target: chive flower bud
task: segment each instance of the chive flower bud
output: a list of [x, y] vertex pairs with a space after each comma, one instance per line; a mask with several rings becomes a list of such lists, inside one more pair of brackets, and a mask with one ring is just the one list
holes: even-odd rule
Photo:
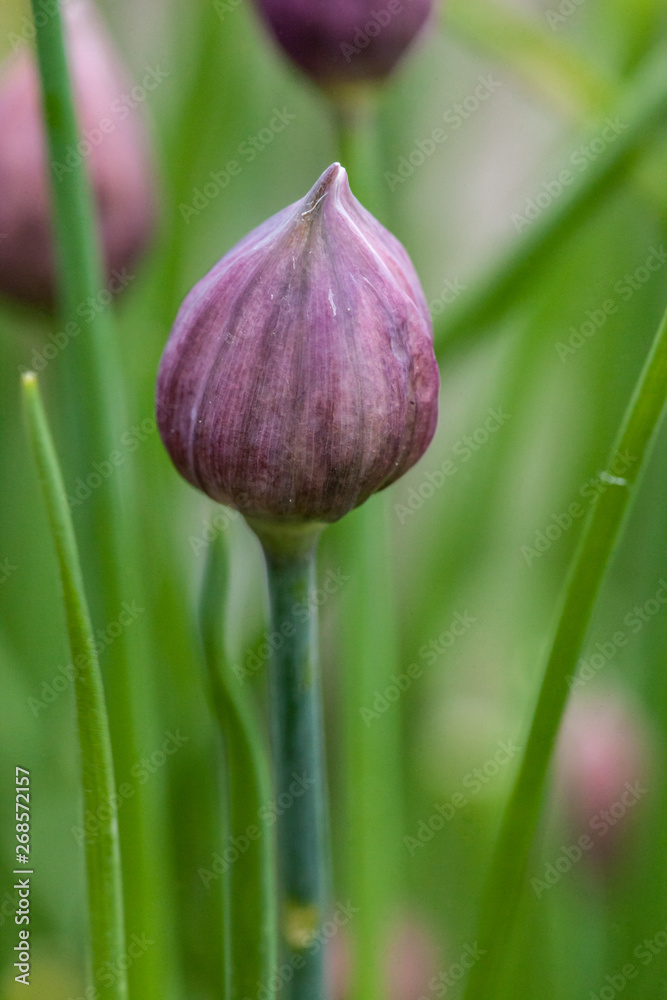
[[49, 162], [38, 73], [34, 54], [25, 48], [7, 61], [0, 81], [0, 292], [49, 309], [54, 305], [56, 282], [49, 187], [84, 162], [87, 166], [99, 214], [100, 238], [108, 277], [114, 277], [136, 261], [149, 241], [154, 225], [156, 210], [147, 137], [142, 117], [131, 96], [132, 85], [94, 8], [87, 2], [69, 4], [62, 9], [74, 98], [81, 136], [76, 148], [68, 150], [63, 162]]
[[399, 477], [421, 457], [433, 436], [437, 418], [438, 374], [429, 312], [416, 273], [403, 246], [351, 195], [345, 170], [337, 163], [328, 168], [306, 196], [259, 226], [223, 257], [192, 290], [181, 307], [160, 364], [157, 385], [157, 414], [161, 437], [178, 471], [194, 486], [251, 518], [289, 522], [333, 522]]
[[622, 847], [633, 821], [632, 817], [641, 811], [643, 798], [649, 796], [652, 734], [647, 720], [621, 691], [603, 690], [597, 693], [574, 698], [566, 713], [559, 739], [556, 757], [557, 800], [560, 812], [567, 822], [573, 839], [584, 835], [588, 838], [586, 851], [591, 860], [604, 869], [623, 855]]
[[379, 5], [373, 0], [257, 0], [259, 9], [271, 32], [291, 60], [312, 79], [322, 86], [380, 80], [389, 75], [429, 19], [433, 6], [433, 0], [387, 0]]

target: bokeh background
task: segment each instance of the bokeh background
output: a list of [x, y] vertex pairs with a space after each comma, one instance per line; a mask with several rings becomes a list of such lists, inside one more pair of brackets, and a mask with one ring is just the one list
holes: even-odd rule
[[[498, 821], [520, 757], [564, 580], [609, 449], [667, 300], [667, 138], [664, 114], [626, 167], [548, 252], [537, 252], [526, 279], [493, 316], [448, 341], [447, 318], [480, 295], [485, 275], [558, 207], [560, 171], [592, 172], [632, 122], [615, 111], [667, 33], [664, 5], [657, 0], [529, 2], [451, 2], [380, 95], [380, 122], [384, 220], [410, 251], [436, 320], [442, 376], [441, 415], [436, 440], [417, 468], [372, 504], [391, 524], [393, 606], [380, 612], [352, 570], [354, 525], [329, 529], [320, 554], [320, 576], [339, 581], [321, 607], [336, 899], [360, 905], [335, 944], [339, 974], [345, 938], [350, 965], [361, 942], [376, 942], [379, 987], [351, 986], [353, 997], [459, 996], [454, 966], [474, 943], [476, 904]], [[248, 230], [304, 194], [339, 152], [324, 98], [276, 51], [250, 1], [101, 4], [134, 82], [159, 66], [164, 78], [142, 103], [152, 130], [162, 220], [152, 249], [115, 305], [125, 388], [128, 461], [113, 474], [135, 480], [138, 560], [143, 571], [126, 600], [140, 609], [130, 627], [146, 652], [136, 682], [141, 757], [133, 774], [116, 777], [144, 787], [152, 813], [147, 845], [157, 871], [147, 945], [135, 962], [162, 980], [166, 1000], [210, 1000], [219, 995], [219, 880], [202, 879], [222, 845], [218, 807], [222, 770], [219, 740], [206, 695], [195, 611], [210, 532], [223, 536], [230, 551], [232, 582], [226, 619], [229, 662], [248, 667], [258, 701], [263, 697], [264, 578], [258, 546], [246, 528], [185, 485], [168, 463], [152, 421], [155, 370], [179, 302], [195, 281]], [[573, 713], [529, 872], [516, 933], [507, 937], [507, 973], [496, 995], [556, 999], [615, 996], [621, 967], [634, 962], [638, 975], [622, 985], [625, 998], [667, 997], [667, 741], [667, 439], [663, 429], [610, 573], [573, 691]], [[33, 1000], [79, 1000], [84, 997], [85, 913], [77, 750], [71, 685], [59, 692], [52, 684], [68, 661], [56, 564], [21, 418], [18, 375], [54, 328], [48, 317], [4, 301], [0, 305], [1, 392], [0, 619], [0, 994], [8, 1000], [22, 995], [13, 978], [13, 772], [16, 765], [32, 770], [33, 857]], [[368, 648], [369, 679], [346, 676], [345, 664], [366, 598], [378, 637]], [[30, 15], [26, 4], [5, 0], [0, 11], [0, 53], [9, 56]], [[233, 158], [242, 160], [242, 171], [211, 197], [196, 195]], [[56, 410], [59, 356], [40, 378], [48, 402]], [[430, 154], [410, 157], [437, 127], [448, 135]], [[583, 833], [595, 843], [578, 861], [561, 861]], [[290, 119], [283, 131], [266, 134], [277, 109]], [[182, 737], [174, 754], [159, 753], [170, 734]], [[60, 425], [58, 447], [67, 452], [67, 426]], [[241, 150], [260, 135], [252, 159]], [[639, 789], [630, 804], [625, 785]]]

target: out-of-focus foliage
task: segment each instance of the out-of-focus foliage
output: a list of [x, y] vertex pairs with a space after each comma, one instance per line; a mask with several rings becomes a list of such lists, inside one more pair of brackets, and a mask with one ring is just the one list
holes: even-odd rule
[[[424, 459], [383, 499], [392, 527], [398, 675], [354, 710], [343, 698], [341, 625], [349, 554], [344, 523], [326, 533], [319, 574], [334, 581], [321, 607], [337, 899], [345, 900], [351, 865], [342, 774], [350, 726], [372, 733], [391, 725], [400, 741], [396, 786], [374, 788], [396, 831], [394, 864], [382, 873], [395, 907], [385, 913], [387, 942], [407, 912], [424, 925], [439, 948], [434, 973], [445, 975], [474, 942], [475, 907], [495, 831], [523, 744], [565, 575], [595, 491], [590, 480], [601, 468], [667, 300], [666, 133], [663, 122], [626, 172], [539, 267], [525, 290], [490, 326], [442, 357], [441, 424]], [[137, 518], [145, 579], [126, 598], [136, 611], [131, 625], [154, 649], [136, 683], [146, 702], [140, 760], [117, 784], [146, 785], [163, 833], [156, 845], [170, 907], [168, 945], [176, 967], [168, 1000], [213, 1000], [221, 974], [217, 947], [220, 760], [214, 723], [206, 699], [194, 612], [210, 534], [223, 532], [231, 551], [233, 580], [227, 629], [230, 659], [262, 698], [264, 580], [255, 542], [240, 521], [182, 484], [161, 448], [152, 415], [155, 372], [176, 308], [193, 283], [248, 230], [303, 194], [337, 154], [334, 130], [320, 95], [285, 64], [259, 24], [249, 1], [126, 3], [105, 10], [152, 123], [161, 165], [162, 226], [155, 248], [117, 303], [118, 333], [129, 412], [118, 450], [139, 469]], [[582, 145], [580, 125], [604, 120], [606, 96], [621, 93], [667, 31], [662, 4], [592, 1], [493, 4], [515, 45], [498, 46], [485, 18], [486, 2], [471, 1], [464, 17], [459, 3], [405, 63], [380, 98], [385, 219], [412, 255], [436, 318], [474, 292], [486, 267], [503, 256], [526, 227], [539, 226], [570, 182], [604, 156], [629, 123], [613, 119]], [[496, 996], [594, 997], [630, 962], [637, 972], [622, 988], [627, 999], [664, 996], [667, 980], [667, 790], [664, 786], [667, 715], [667, 457], [663, 430], [604, 592], [572, 695], [627, 701], [645, 753], [628, 781], [646, 790], [625, 806], [613, 785], [608, 809], [624, 833], [602, 867], [586, 849], [575, 861], [577, 838], [557, 798], [546, 810], [507, 970]], [[37, 365], [57, 326], [50, 319], [1, 303], [0, 486], [0, 725], [3, 747], [0, 785], [0, 993], [9, 1000], [22, 995], [12, 973], [13, 767], [31, 768], [33, 791], [33, 1000], [74, 1000], [83, 996], [84, 890], [73, 703], [54, 559], [20, 417], [18, 370]], [[5, 2], [0, 10], [0, 51], [10, 54], [29, 13], [23, 5]], [[102, 476], [84, 468], [70, 477], [75, 517]], [[66, 348], [45, 364], [41, 387], [55, 405]], [[519, 29], [542, 39], [541, 63], [526, 57]], [[585, 833], [600, 841], [605, 822], [595, 812]], [[158, 66], [164, 79], [150, 92], [141, 81]], [[60, 426], [58, 444], [66, 461], [68, 427]], [[354, 947], [355, 917], [343, 933]]]

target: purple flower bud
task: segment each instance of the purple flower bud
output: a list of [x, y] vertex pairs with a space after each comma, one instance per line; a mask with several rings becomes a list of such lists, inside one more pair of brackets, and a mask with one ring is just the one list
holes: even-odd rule
[[406, 472], [424, 453], [436, 429], [439, 376], [434, 354], [429, 312], [416, 273], [402, 245], [351, 195], [345, 170], [336, 163], [325, 172], [305, 198], [278, 213], [243, 239], [194, 288], [183, 303], [161, 361], [156, 389], [159, 432], [176, 467], [187, 480], [219, 502], [235, 507], [250, 517], [288, 521], [334, 521]]
[[386, 0], [379, 4], [373, 0], [257, 0], [259, 8], [275, 37], [287, 54], [306, 74], [322, 85], [382, 79], [390, 73], [426, 23], [433, 8], [433, 0]]
[[147, 140], [141, 115], [129, 96], [132, 86], [92, 5], [85, 3], [69, 4], [63, 9], [72, 84], [82, 137], [76, 148], [69, 149], [64, 163], [50, 163], [44, 129], [39, 82], [34, 54], [25, 48], [7, 62], [0, 86], [0, 291], [40, 306], [52, 307], [55, 297], [55, 276], [49, 186], [52, 179], [56, 184], [82, 160], [87, 164], [98, 208], [101, 240], [108, 275], [132, 264], [145, 248], [153, 229], [155, 216], [154, 180], [151, 175]]

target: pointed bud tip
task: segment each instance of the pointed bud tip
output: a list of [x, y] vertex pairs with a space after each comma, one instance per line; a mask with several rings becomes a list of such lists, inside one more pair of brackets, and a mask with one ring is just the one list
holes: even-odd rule
[[339, 162], [335, 162], [326, 169], [305, 197], [302, 204], [302, 217], [309, 215], [319, 207], [330, 193], [337, 193], [341, 188], [350, 192], [347, 172]]

